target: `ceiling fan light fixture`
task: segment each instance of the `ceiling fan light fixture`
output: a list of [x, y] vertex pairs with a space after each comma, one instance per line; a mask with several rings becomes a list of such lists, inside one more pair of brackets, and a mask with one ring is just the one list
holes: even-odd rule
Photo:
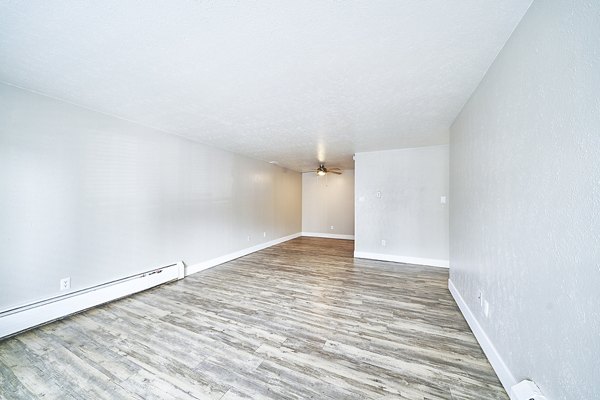
[[342, 173], [340, 169], [340, 168], [335, 167], [331, 168], [327, 168], [323, 165], [325, 164], [320, 164], [318, 168], [311, 171], [316, 173], [319, 176], [324, 176], [330, 173], [332, 173], [336, 175], [341, 175]]

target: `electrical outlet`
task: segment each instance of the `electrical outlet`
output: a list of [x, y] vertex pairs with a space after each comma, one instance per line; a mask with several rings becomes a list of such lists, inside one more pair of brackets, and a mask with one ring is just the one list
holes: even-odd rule
[[483, 294], [480, 288], [478, 291], [478, 298], [481, 309], [483, 306]]
[[263, 232], [263, 237], [266, 237], [267, 235], [267, 233], [265, 232]]
[[71, 286], [70, 277], [67, 277], [60, 280], [60, 289], [61, 291], [70, 289]]
[[386, 245], [386, 240], [381, 240], [381, 246], [385, 247]]
[[376, 197], [379, 198], [383, 197], [382, 196], [381, 191], [377, 191], [376, 193]]
[[441, 196], [440, 201], [441, 204], [446, 204], [447, 202], [447, 197], [445, 196]]
[[247, 237], [247, 241], [251, 241], [251, 237], [249, 234]]
[[490, 317], [489, 316], [489, 302], [486, 300], [484, 300], [483, 305], [483, 312], [486, 318]]
[[334, 226], [332, 224], [330, 227], [330, 230], [334, 230]]

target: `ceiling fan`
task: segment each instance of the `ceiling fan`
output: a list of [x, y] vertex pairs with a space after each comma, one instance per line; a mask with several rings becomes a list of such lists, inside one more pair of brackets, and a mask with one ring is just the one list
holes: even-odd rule
[[328, 173], [332, 173], [334, 174], [341, 175], [342, 173], [340, 168], [332, 167], [334, 168], [327, 168], [323, 165], [325, 164], [320, 164], [320, 166], [316, 169], [310, 170], [314, 172], [319, 176], [324, 176]]

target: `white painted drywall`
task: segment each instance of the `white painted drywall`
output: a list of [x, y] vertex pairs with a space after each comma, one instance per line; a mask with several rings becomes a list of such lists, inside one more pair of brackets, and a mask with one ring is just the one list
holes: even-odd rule
[[0, 85], [0, 310], [59, 294], [59, 279], [70, 275], [72, 290], [85, 288], [182, 260], [191, 265], [301, 231], [301, 174], [262, 162], [205, 146], [173, 135], [167, 134], [6, 85]]
[[354, 170], [344, 170], [342, 175], [329, 174], [321, 177], [312, 172], [302, 174], [302, 231], [306, 233], [314, 233], [328, 235], [354, 235]]
[[[441, 204], [441, 196], [448, 196], [448, 146], [435, 146], [363, 153], [357, 153], [355, 157], [355, 219], [356, 223], [355, 236], [355, 251], [357, 256], [427, 264], [432, 265], [447, 266], [448, 254], [448, 204]], [[382, 246], [381, 240], [386, 240], [386, 245]], [[379, 191], [382, 197], [376, 197]]]
[[[600, 1], [553, 1], [537, 0], [533, 4], [451, 129], [451, 244], [450, 249], [451, 279], [517, 381], [527, 378], [534, 380], [548, 398], [554, 400], [600, 399], [600, 29]], [[484, 318], [477, 297], [479, 287], [490, 304], [490, 317]]]

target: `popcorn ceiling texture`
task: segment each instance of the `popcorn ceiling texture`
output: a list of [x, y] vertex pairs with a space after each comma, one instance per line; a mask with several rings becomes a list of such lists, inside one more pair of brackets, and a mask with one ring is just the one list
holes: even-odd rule
[[314, 169], [318, 159], [352, 169], [352, 153], [448, 143], [448, 128], [529, 6], [531, 0], [485, 0], [323, 1], [319, 0], [242, 2], [224, 1], [58, 1], [0, 1], [0, 80], [152, 127], [191, 138], [213, 146], [299, 170]]
[[[551, 400], [600, 399], [600, 65], [600, 3], [596, 1], [535, 1], [451, 129], [450, 265], [451, 278], [517, 380], [533, 379]], [[477, 299], [478, 287], [490, 303], [490, 318], [484, 318]]]

